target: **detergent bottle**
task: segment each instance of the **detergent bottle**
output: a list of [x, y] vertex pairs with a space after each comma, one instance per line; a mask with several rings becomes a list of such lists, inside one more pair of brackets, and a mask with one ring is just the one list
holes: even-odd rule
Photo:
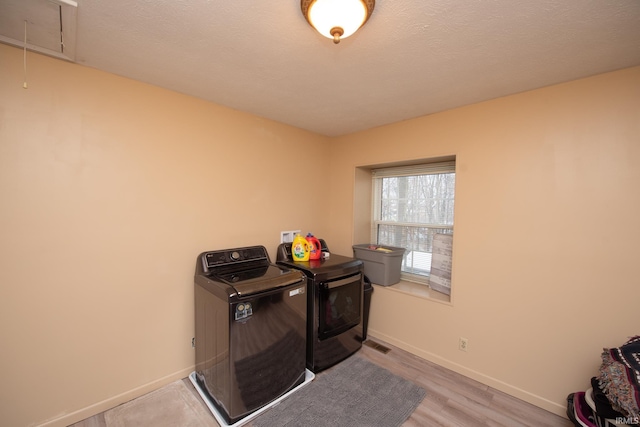
[[317, 260], [321, 258], [321, 244], [319, 240], [310, 233], [308, 233], [306, 237], [307, 242], [309, 243], [310, 249], [309, 259], [312, 260]]
[[300, 234], [297, 234], [293, 240], [291, 249], [293, 261], [308, 261], [310, 253], [310, 246], [306, 239]]

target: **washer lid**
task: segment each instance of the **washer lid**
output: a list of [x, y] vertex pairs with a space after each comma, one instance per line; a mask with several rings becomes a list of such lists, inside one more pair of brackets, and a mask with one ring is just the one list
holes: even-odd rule
[[239, 296], [245, 296], [268, 291], [288, 286], [306, 280], [304, 275], [300, 271], [291, 270], [272, 265], [268, 265], [252, 269], [240, 270], [223, 274], [214, 274], [209, 278], [220, 281], [234, 288], [236, 292]]

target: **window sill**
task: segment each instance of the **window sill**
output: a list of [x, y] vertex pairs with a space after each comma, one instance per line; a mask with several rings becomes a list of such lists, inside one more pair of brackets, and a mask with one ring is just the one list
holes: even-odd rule
[[399, 282], [390, 286], [384, 286], [373, 283], [374, 286], [377, 287], [414, 296], [420, 298], [429, 300], [444, 304], [451, 305], [451, 297], [443, 293], [434, 290], [423, 284], [402, 280]]

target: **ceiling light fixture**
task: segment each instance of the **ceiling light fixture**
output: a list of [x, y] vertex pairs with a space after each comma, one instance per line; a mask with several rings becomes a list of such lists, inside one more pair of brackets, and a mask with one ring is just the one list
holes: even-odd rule
[[302, 12], [309, 23], [322, 35], [333, 40], [335, 44], [339, 43], [341, 39], [348, 37], [357, 31], [369, 18], [375, 6], [375, 0], [301, 0], [301, 6]]

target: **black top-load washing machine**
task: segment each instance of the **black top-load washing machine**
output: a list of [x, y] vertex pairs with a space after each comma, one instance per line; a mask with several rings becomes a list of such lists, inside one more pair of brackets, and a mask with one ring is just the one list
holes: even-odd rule
[[277, 264], [286, 267], [302, 271], [307, 279], [307, 368], [313, 372], [318, 372], [330, 367], [343, 360], [361, 348], [363, 339], [363, 293], [364, 285], [363, 264], [360, 260], [330, 253], [325, 241], [321, 239], [323, 259], [304, 261], [293, 261], [291, 250], [292, 243], [279, 244], [277, 251]]
[[195, 305], [196, 363], [195, 380], [197, 386], [230, 425], [236, 422], [295, 388], [305, 380], [306, 366], [306, 331], [307, 317], [306, 276], [299, 271], [271, 264], [266, 249], [260, 246], [204, 252], [198, 256], [195, 274]]

